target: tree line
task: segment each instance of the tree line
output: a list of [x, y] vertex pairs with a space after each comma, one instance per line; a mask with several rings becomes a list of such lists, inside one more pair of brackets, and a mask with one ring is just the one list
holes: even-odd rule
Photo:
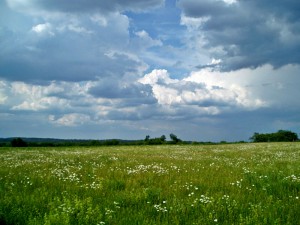
[[47, 147], [70, 146], [104, 146], [127, 145], [151, 145], [172, 144], [187, 143], [178, 138], [175, 134], [171, 133], [169, 142], [164, 134], [160, 137], [151, 138], [148, 134], [144, 140], [122, 140], [118, 139], [100, 140], [76, 140], [54, 139], [50, 139], [44, 138], [46, 139], [34, 138], [14, 138], [0, 142], [0, 147]]
[[[168, 136], [170, 137], [169, 141], [165, 135], [158, 137], [151, 138], [148, 134], [143, 140], [122, 140], [118, 139], [100, 140], [75, 140], [53, 139], [27, 138], [14, 138], [4, 141], [0, 142], [0, 147], [48, 147], [71, 146], [105, 146], [128, 145], [152, 145], [175, 144], [216, 144], [243, 143], [246, 141], [232, 142], [228, 142], [224, 141], [218, 142], [198, 142], [184, 141], [179, 138], [175, 134], [172, 133]], [[286, 142], [299, 141], [297, 134], [291, 131], [284, 130], [280, 130], [274, 133], [259, 133], [255, 132], [249, 139], [253, 142]]]
[[250, 137], [250, 141], [251, 140], [254, 142], [289, 142], [298, 141], [298, 135], [295, 133], [291, 131], [285, 130], [280, 130], [274, 133], [254, 133], [252, 137]]

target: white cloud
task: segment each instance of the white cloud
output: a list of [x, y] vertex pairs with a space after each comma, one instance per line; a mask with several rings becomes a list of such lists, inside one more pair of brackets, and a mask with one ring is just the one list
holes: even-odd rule
[[28, 110], [33, 111], [46, 110], [46, 109], [62, 107], [67, 108], [69, 103], [66, 99], [60, 98], [52, 95], [61, 93], [64, 90], [62, 86], [52, 83], [48, 86], [44, 86], [38, 85], [27, 84], [23, 82], [12, 82], [11, 87], [9, 91], [11, 92], [12, 96], [10, 99], [15, 104], [10, 108], [13, 110]]
[[84, 27], [73, 24], [69, 24], [71, 25], [68, 25], [68, 29], [71, 31], [79, 33], [93, 34], [94, 32], [90, 30], [88, 30], [85, 28]]
[[163, 44], [160, 40], [156, 40], [151, 38], [148, 33], [144, 30], [140, 30], [142, 31], [135, 32], [135, 35], [140, 38], [139, 39], [134, 41], [134, 45], [138, 44], [143, 48], [147, 48], [155, 46], [162, 46]]
[[[224, 121], [234, 120], [232, 126], [239, 126], [240, 121], [245, 125], [250, 117], [256, 121], [258, 114], [261, 118], [260, 122], [273, 117], [282, 122], [277, 125], [290, 126], [298, 119], [300, 104], [299, 97], [300, 67], [294, 64], [285, 64], [299, 61], [299, 34], [297, 24], [298, 19], [288, 4], [280, 3], [275, 4], [264, 1], [208, 0], [178, 0], [176, 6], [168, 4], [156, 11], [145, 13], [140, 13], [146, 5], [149, 9], [161, 5], [164, 0], [143, 0], [139, 1], [125, 0], [106, 1], [28, 0], [7, 0], [0, 3], [0, 31], [1, 35], [0, 50], [0, 73], [3, 80], [0, 84], [0, 107], [2, 112], [11, 114], [11, 121], [18, 116], [26, 124], [47, 125], [50, 129], [65, 130], [59, 126], [69, 126], [70, 134], [62, 134], [71, 137], [76, 131], [73, 126], [91, 127], [108, 135], [99, 124], [104, 124], [112, 137], [128, 133], [134, 129], [137, 136], [144, 126], [155, 132], [174, 130], [182, 132], [183, 126], [194, 126], [193, 135], [202, 129], [215, 135], [210, 129], [213, 125], [216, 132], [222, 128], [228, 134]], [[86, 131], [88, 136], [98, 132]], [[275, 69], [266, 63], [280, 66]], [[134, 128], [127, 130], [131, 124], [135, 124]], [[198, 128], [206, 123], [205, 129]], [[289, 119], [285, 112], [291, 113]], [[106, 124], [114, 124], [112, 128]], [[249, 67], [253, 69], [238, 69]]]
[[43, 24], [39, 24], [35, 26], [33, 26], [31, 30], [37, 33], [38, 34], [48, 34], [52, 36], [54, 36], [55, 35], [53, 31], [52, 30], [52, 25], [49, 23], [45, 23]]
[[38, 86], [27, 84], [23, 82], [14, 82], [11, 84], [12, 90], [12, 92], [15, 94], [20, 94], [21, 96], [28, 95], [33, 97], [34, 96], [38, 98], [41, 97], [42, 93], [42, 89], [41, 86]]
[[50, 29], [48, 28], [52, 26], [48, 23], [45, 24], [39, 24], [33, 27], [32, 26], [32, 30], [38, 33], [44, 32], [45, 30]]
[[[2, 81], [2, 104], [7, 105], [9, 101], [10, 109], [16, 111], [25, 110], [51, 112], [59, 110], [59, 114], [64, 113], [69, 116], [61, 117], [55, 116], [57, 123], [71, 123], [77, 118], [81, 118], [76, 113], [85, 115], [87, 113], [95, 120], [108, 120], [112, 119], [123, 120], [133, 120], [145, 118], [172, 118], [195, 117], [199, 115], [219, 115], [223, 112], [234, 114], [236, 110], [241, 111], [257, 110], [264, 108], [289, 106], [297, 108], [299, 104], [297, 97], [300, 93], [297, 83], [300, 70], [299, 66], [291, 65], [275, 70], [269, 65], [255, 69], [246, 69], [229, 72], [221, 72], [207, 68], [193, 72], [188, 76], [182, 79], [171, 78], [167, 70], [154, 70], [137, 80], [140, 84], [128, 83], [124, 80], [117, 83], [113, 79], [77, 83], [73, 82], [52, 82], [45, 86], [23, 83], [25, 82], [12, 82], [9, 87], [7, 82]], [[105, 88], [111, 89], [108, 93]]]
[[158, 101], [159, 104], [164, 105], [180, 104], [182, 101], [181, 102], [181, 97], [176, 89], [161, 85], [154, 85], [153, 88], [153, 92], [155, 97]]
[[95, 22], [96, 23], [101, 26], [106, 27], [108, 25], [108, 21], [103, 15], [99, 14], [95, 14], [91, 16], [90, 17], [91, 21]]
[[34, 3], [26, 0], [6, 0], [7, 3], [10, 8], [19, 10], [21, 9], [25, 11], [33, 11], [29, 9], [34, 8]]
[[166, 84], [169, 84], [178, 82], [179, 81], [175, 79], [171, 79], [169, 75], [167, 70], [161, 69], [156, 69], [151, 72], [145, 75], [143, 78], [139, 79], [139, 82], [143, 84], [148, 84], [153, 85], [157, 83], [162, 82]]
[[267, 65], [254, 69], [244, 69], [228, 72], [223, 72], [215, 71], [209, 68], [194, 72], [188, 77], [183, 80], [199, 83], [205, 83], [208, 87], [219, 86], [237, 94], [237, 102], [242, 105], [248, 108], [255, 108], [285, 105], [299, 105], [298, 102], [297, 97], [300, 93], [296, 84], [300, 79], [297, 75], [300, 71], [300, 67], [296, 65], [288, 65], [278, 69], [274, 69], [271, 65]]
[[48, 118], [49, 121], [55, 124], [62, 126], [72, 126], [70, 127], [81, 125], [89, 122], [90, 120], [90, 116], [84, 114], [76, 113], [72, 113], [70, 114], [66, 114], [61, 117], [60, 117], [56, 119], [56, 116], [54, 115], [50, 115]]
[[0, 80], [0, 104], [4, 104], [8, 98], [6, 91], [7, 90], [7, 86], [6, 82]]
[[138, 80], [144, 84], [148, 84], [152, 86], [153, 94], [160, 105], [197, 105], [201, 108], [210, 107], [215, 107], [220, 108], [216, 111], [221, 112], [221, 108], [225, 107], [231, 107], [233, 106], [246, 109], [253, 109], [266, 106], [266, 103], [261, 99], [252, 95], [250, 91], [245, 87], [237, 83], [228, 83], [227, 80], [232, 78], [225, 74], [208, 69], [204, 69], [193, 73], [188, 77], [181, 80], [170, 78], [168, 72], [165, 70], [155, 70]]
[[220, 0], [228, 4], [233, 4], [238, 2], [238, 0]]
[[191, 31], [198, 29], [202, 26], [208, 21], [212, 18], [209, 16], [197, 17], [199, 18], [193, 17], [188, 17], [184, 15], [181, 15], [181, 25], [186, 25], [190, 32]]
[[14, 106], [10, 109], [15, 110], [23, 110], [28, 111], [26, 110], [33, 111], [37, 111], [47, 108], [38, 102], [33, 101], [27, 102], [29, 101], [25, 101], [23, 102], [19, 105]]
[[0, 92], [0, 104], [4, 104], [6, 101], [8, 97], [4, 95], [4, 94]]

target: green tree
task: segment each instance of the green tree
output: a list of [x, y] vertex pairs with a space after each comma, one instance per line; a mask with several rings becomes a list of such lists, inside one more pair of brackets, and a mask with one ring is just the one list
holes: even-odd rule
[[172, 133], [171, 132], [170, 137], [172, 141], [172, 142], [176, 144], [177, 143], [182, 141], [174, 134]]
[[277, 141], [294, 141], [298, 140], [298, 135], [295, 133], [290, 131], [284, 130], [280, 130], [276, 133], [276, 137]]
[[11, 142], [11, 146], [14, 147], [27, 147], [28, 146], [27, 141], [26, 143], [23, 139], [19, 138], [14, 138]]
[[161, 141], [164, 142], [166, 141], [166, 136], [164, 135], [163, 134], [160, 138]]
[[148, 134], [144, 140], [144, 144], [151, 145], [157, 145], [164, 144], [166, 139], [165, 135], [163, 135], [160, 137], [154, 138], [150, 138], [150, 137]]
[[120, 141], [116, 139], [113, 139], [109, 140], [105, 140], [103, 143], [103, 145], [108, 146], [112, 146], [121, 144], [120, 143]]
[[250, 136], [250, 140], [252, 140], [254, 142], [268, 142], [268, 135], [264, 134], [262, 134], [255, 132], [251, 138]]
[[278, 132], [274, 133], [268, 133], [264, 134], [254, 133], [252, 137], [249, 139], [252, 140], [254, 142], [286, 142], [297, 141], [298, 139], [298, 137], [296, 133], [290, 131], [284, 130], [279, 130]]
[[100, 146], [101, 144], [102, 143], [98, 140], [92, 140], [89, 144], [89, 145], [94, 146]]

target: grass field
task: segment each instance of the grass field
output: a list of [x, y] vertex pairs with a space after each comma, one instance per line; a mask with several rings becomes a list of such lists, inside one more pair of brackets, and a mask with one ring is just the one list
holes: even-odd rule
[[219, 224], [300, 224], [300, 142], [296, 143], [280, 143], [209, 145], [205, 146], [181, 145], [109, 147], [11, 148], [0, 148], [0, 223], [5, 224], [112, 224]]

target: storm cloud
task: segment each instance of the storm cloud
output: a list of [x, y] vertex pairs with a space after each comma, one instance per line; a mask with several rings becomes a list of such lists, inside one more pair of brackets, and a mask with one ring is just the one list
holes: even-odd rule
[[296, 0], [284, 1], [272, 1], [260, 0], [248, 1], [244, 0], [236, 1], [215, 1], [203, 0], [199, 1], [191, 0], [180, 0], [177, 5], [183, 10], [182, 19], [182, 23], [191, 27], [198, 34], [201, 39], [203, 44], [203, 48], [208, 49], [213, 57], [222, 60], [219, 66], [224, 70], [233, 70], [250, 67], [254, 68], [266, 64], [270, 64], [276, 68], [280, 67], [287, 64], [299, 63], [300, 55], [300, 25], [299, 4]]

